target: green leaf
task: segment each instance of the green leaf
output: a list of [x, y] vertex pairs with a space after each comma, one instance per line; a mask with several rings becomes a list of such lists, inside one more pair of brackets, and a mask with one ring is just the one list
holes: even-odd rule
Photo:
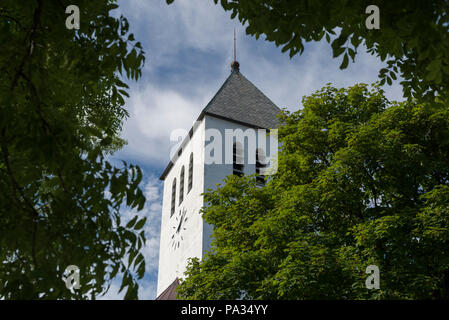
[[134, 215], [134, 218], [129, 221], [126, 225], [126, 228], [132, 228], [135, 224], [138, 218], [137, 214], [135, 217]]
[[143, 218], [137, 222], [135, 226], [134, 227], [135, 230], [139, 230], [140, 229], [145, 225], [146, 221], [147, 218], [145, 217]]
[[349, 60], [348, 57], [349, 56], [345, 53], [341, 64], [340, 67], [340, 69], [344, 69], [347, 68]]

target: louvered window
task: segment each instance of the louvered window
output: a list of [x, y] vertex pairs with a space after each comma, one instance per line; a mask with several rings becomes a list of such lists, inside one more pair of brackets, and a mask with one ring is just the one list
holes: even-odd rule
[[173, 181], [172, 188], [171, 206], [171, 212], [170, 217], [174, 214], [175, 210], [176, 194], [176, 177]]
[[193, 153], [191, 153], [189, 163], [188, 180], [188, 189], [187, 193], [189, 193], [192, 188], [193, 184]]
[[185, 171], [185, 167], [183, 166], [181, 170], [180, 179], [180, 187], [179, 200], [179, 204], [181, 204], [183, 200], [184, 196], [184, 181]]
[[257, 184], [262, 185], [266, 184], [265, 183], [264, 169], [266, 166], [265, 152], [261, 149], [257, 149], [256, 152], [256, 180]]
[[243, 176], [244, 174], [244, 164], [243, 149], [240, 143], [236, 142], [233, 146], [233, 174], [239, 176]]

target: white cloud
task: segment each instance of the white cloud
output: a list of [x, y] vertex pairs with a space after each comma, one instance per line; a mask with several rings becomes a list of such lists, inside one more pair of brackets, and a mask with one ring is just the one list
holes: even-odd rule
[[162, 201], [162, 184], [156, 177], [152, 176], [147, 181], [144, 187], [144, 193], [147, 200], [143, 215], [144, 213], [147, 218], [147, 222], [144, 228], [145, 232], [146, 240], [145, 246], [142, 250], [146, 263], [145, 278], [141, 281], [139, 281], [139, 299], [154, 299], [156, 295], [156, 282], [158, 269], [159, 249], [161, 217]]
[[[156, 65], [168, 63], [172, 63], [172, 59], [180, 48], [193, 48], [201, 50], [221, 52], [222, 48], [227, 48], [232, 49], [229, 45], [232, 36], [229, 32], [236, 23], [229, 18], [230, 15], [224, 11], [220, 5], [215, 5], [212, 1], [196, 0], [176, 0], [172, 5], [167, 5], [165, 0], [157, 1], [128, 0], [119, 2], [119, 9], [131, 22], [132, 27], [137, 25], [144, 27], [148, 37], [153, 41], [148, 41], [146, 47], [153, 62], [146, 67], [152, 68]], [[224, 36], [228, 33], [228, 37]]]
[[201, 107], [204, 103], [200, 97], [194, 97], [184, 96], [172, 90], [166, 89], [158, 88], [148, 83], [143, 89], [132, 90], [126, 106], [130, 114], [130, 118], [126, 121], [123, 132], [123, 137], [128, 140], [128, 145], [115, 156], [120, 158], [121, 154], [126, 154], [126, 156], [144, 161], [150, 164], [163, 165], [169, 162], [170, 138], [170, 132], [181, 127], [188, 131], [201, 111]]
[[[377, 58], [364, 52], [364, 47], [359, 48], [360, 53], [356, 57], [355, 63], [350, 63], [347, 69], [343, 70], [338, 69], [343, 57], [333, 59], [330, 45], [325, 42], [309, 43], [303, 55], [289, 58], [288, 54], [279, 55], [275, 60], [271, 56], [253, 54], [250, 48], [245, 48], [241, 54], [243, 60], [252, 62], [243, 64], [242, 72], [271, 99], [281, 108], [286, 107], [290, 110], [297, 110], [300, 106], [302, 97], [313, 93], [329, 83], [336, 87], [347, 87], [359, 83], [372, 83], [378, 80], [378, 70], [384, 65]], [[391, 86], [385, 86], [386, 96], [390, 99], [402, 100], [402, 90], [397, 81]]]
[[120, 280], [115, 280], [112, 282], [108, 291], [104, 296], [100, 296], [96, 298], [99, 300], [123, 300], [126, 292], [125, 289], [121, 292], [120, 293], [118, 292], [120, 287], [121, 282], [121, 278]]
[[139, 284], [139, 290], [138, 295], [140, 300], [153, 300], [156, 298], [157, 286], [155, 281], [141, 281]]
[[160, 228], [161, 222], [162, 198], [162, 183], [154, 177], [151, 177], [145, 187], [145, 194], [148, 206], [146, 215], [148, 218], [145, 228], [144, 228], [146, 236], [146, 242], [144, 251], [144, 255], [146, 263], [146, 272], [153, 275], [157, 274], [159, 251]]

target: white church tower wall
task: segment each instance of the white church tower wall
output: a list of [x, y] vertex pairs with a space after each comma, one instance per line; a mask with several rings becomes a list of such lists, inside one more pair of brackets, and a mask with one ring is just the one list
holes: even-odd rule
[[[196, 257], [201, 258], [203, 251], [203, 221], [199, 212], [203, 204], [203, 196], [201, 195], [204, 189], [204, 129], [205, 121], [201, 121], [179, 156], [174, 162], [173, 166], [165, 178], [164, 183], [162, 210], [161, 232], [160, 241], [159, 264], [157, 295], [167, 288], [175, 279], [183, 277], [187, 264], [188, 258]], [[183, 222], [182, 228], [186, 227], [186, 230], [181, 230], [179, 237], [172, 238], [179, 224], [179, 212], [182, 216], [183, 209], [187, 212], [186, 216], [188, 220]], [[184, 190], [184, 200], [179, 204], [180, 180], [181, 168], [185, 167]], [[172, 196], [172, 185], [176, 178], [175, 210], [173, 215], [171, 214]], [[189, 173], [190, 157], [193, 153], [193, 164], [192, 187], [189, 191]]]

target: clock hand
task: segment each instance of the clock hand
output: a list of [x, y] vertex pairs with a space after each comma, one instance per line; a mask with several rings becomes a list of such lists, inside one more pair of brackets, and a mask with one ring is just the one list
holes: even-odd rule
[[186, 212], [185, 210], [181, 216], [179, 224], [177, 228], [176, 233], [179, 233], [181, 229], [182, 224], [184, 220], [185, 214], [186, 216]]
[[182, 219], [181, 219], [177, 229], [176, 232], [176, 233], [180, 233], [179, 232], [181, 228], [182, 223]]

